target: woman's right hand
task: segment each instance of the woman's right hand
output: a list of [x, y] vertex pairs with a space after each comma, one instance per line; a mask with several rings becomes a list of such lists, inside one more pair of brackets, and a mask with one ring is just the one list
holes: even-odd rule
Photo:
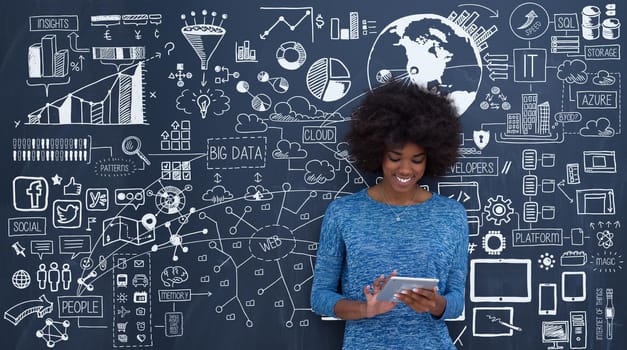
[[391, 277], [397, 275], [397, 271], [393, 271], [391, 274], [386, 277], [382, 275], [375, 279], [372, 285], [368, 285], [364, 287], [364, 294], [366, 298], [366, 317], [370, 318], [380, 314], [386, 313], [393, 309], [398, 302], [380, 301], [376, 299], [385, 285]]

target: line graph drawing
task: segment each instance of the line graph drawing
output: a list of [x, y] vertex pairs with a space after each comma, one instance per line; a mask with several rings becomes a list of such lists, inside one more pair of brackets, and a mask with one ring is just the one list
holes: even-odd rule
[[[285, 15], [282, 14], [278, 16], [273, 24], [268, 27], [263, 33], [259, 34], [260, 39], [265, 40], [276, 27], [281, 24], [287, 26], [289, 30], [293, 32], [309, 17], [309, 22], [312, 44], [314, 41], [314, 29], [312, 12], [313, 14], [313, 7], [260, 7], [260, 10], [265, 10], [274, 11], [278, 13], [284, 13], [288, 15], [303, 13], [301, 17], [293, 23], [287, 19]], [[294, 15], [295, 19], [296, 15]]]
[[[72, 92], [28, 114], [28, 119], [25, 124], [30, 125], [34, 124], [49, 125], [78, 124], [101, 125], [115, 125], [144, 124], [144, 94], [143, 87], [144, 65], [142, 61], [132, 66], [128, 67], [117, 73], [112, 74]], [[100, 97], [94, 97], [96, 91]]]

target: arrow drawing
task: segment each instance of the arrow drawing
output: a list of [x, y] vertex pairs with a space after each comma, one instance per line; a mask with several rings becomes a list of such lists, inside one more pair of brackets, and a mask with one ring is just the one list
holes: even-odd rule
[[535, 12], [536, 11], [532, 10], [525, 15], [525, 16], [527, 19], [525, 23], [516, 29], [521, 30], [522, 30], [526, 29], [531, 26], [531, 25], [538, 16]]
[[496, 10], [492, 10], [492, 9], [482, 5], [476, 4], [472, 4], [468, 3], [470, 4], [459, 4], [458, 7], [467, 6], [474, 6], [482, 8], [486, 10], [491, 13], [490, 18], [497, 18], [499, 17], [499, 13], [498, 9]]
[[570, 203], [573, 203], [574, 201], [571, 197], [570, 198], [562, 188], [565, 184], [565, 180], [561, 180], [557, 185], [557, 187], [564, 196], [568, 199]]
[[79, 36], [76, 32], [72, 32], [66, 36], [69, 38], [70, 48], [73, 52], [79, 52], [77, 53], [84, 52], [90, 52], [89, 48], [80, 48], [80, 50], [77, 46], [77, 39]]
[[15, 305], [9, 309], [4, 313], [4, 318], [15, 326], [19, 323], [26, 317], [31, 314], [36, 313], [38, 318], [42, 318], [48, 313], [52, 312], [53, 307], [53, 303], [47, 300], [47, 298], [43, 294], [37, 299], [31, 300], [27, 300]]

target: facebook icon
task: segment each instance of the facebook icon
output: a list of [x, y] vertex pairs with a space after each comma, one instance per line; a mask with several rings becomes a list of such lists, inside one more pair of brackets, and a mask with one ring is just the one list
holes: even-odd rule
[[47, 210], [49, 187], [46, 179], [42, 177], [37, 177], [19, 176], [13, 179], [13, 205], [16, 210], [25, 212], [32, 211], [43, 211]]

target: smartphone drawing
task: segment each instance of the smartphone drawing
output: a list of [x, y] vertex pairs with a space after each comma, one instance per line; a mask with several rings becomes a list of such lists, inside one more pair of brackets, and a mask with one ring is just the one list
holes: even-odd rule
[[567, 183], [570, 184], [579, 184], [580, 182], [579, 166], [578, 162], [573, 164], [567, 164], [566, 168], [567, 170]]
[[538, 313], [540, 315], [557, 315], [557, 285], [554, 283], [540, 283], [538, 289], [539, 300]]

